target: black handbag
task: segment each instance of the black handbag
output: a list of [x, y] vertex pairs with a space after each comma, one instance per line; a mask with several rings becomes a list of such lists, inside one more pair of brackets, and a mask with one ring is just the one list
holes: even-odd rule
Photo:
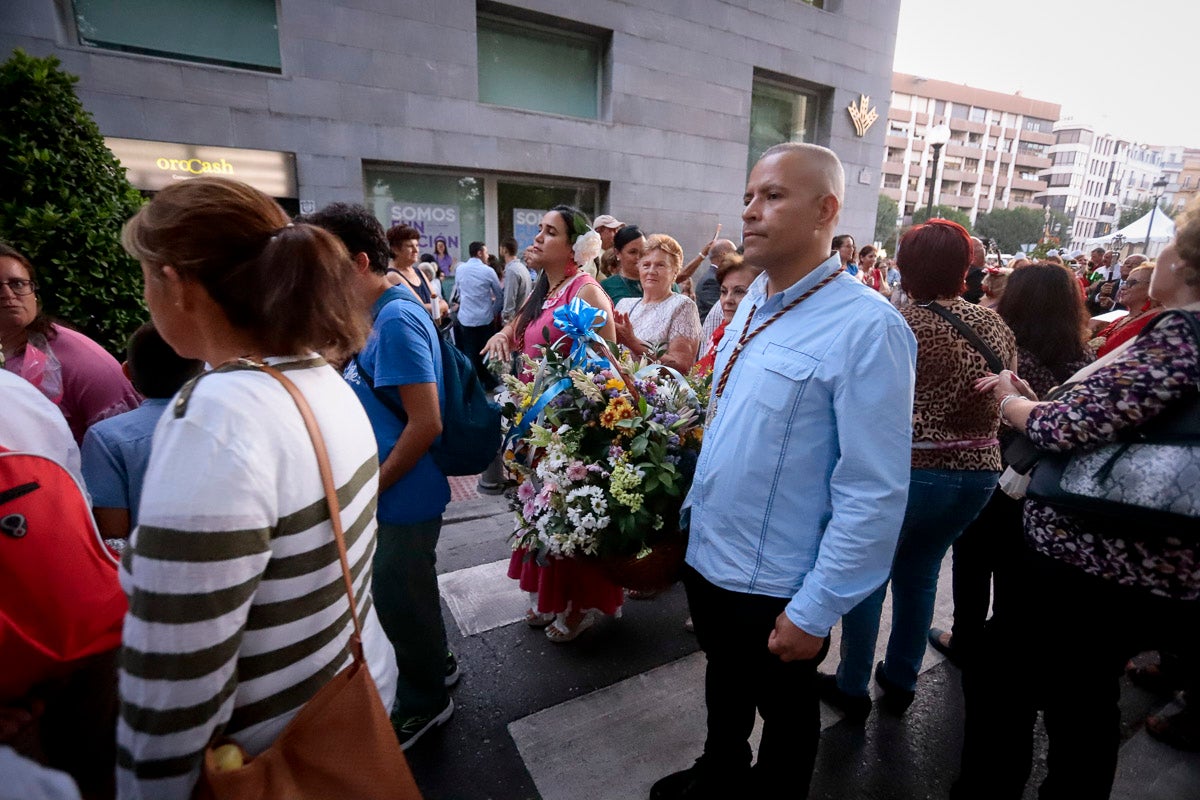
[[[1197, 393], [1180, 399], [1148, 422], [1124, 432], [1118, 440], [1089, 450], [1063, 453], [1043, 452], [1032, 472], [1025, 496], [1057, 509], [1110, 526], [1131, 524], [1157, 536], [1186, 536], [1193, 540], [1200, 536], [1200, 386]], [[1186, 319], [1200, 348], [1200, 324], [1195, 315], [1182, 311], [1169, 311], [1157, 316], [1145, 330], [1150, 330], [1167, 318], [1180, 317]]]

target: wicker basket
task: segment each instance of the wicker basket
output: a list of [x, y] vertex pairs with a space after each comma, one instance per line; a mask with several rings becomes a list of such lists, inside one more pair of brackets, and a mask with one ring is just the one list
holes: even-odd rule
[[633, 556], [605, 558], [597, 560], [600, 568], [611, 581], [625, 588], [637, 591], [657, 591], [670, 587], [679, 577], [686, 553], [687, 537], [685, 533], [678, 531], [653, 544], [649, 553], [641, 558]]

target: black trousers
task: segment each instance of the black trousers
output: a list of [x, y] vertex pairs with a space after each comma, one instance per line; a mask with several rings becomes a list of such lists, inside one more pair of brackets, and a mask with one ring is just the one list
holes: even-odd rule
[[806, 797], [815, 761], [820, 734], [820, 717], [815, 670], [828, 651], [828, 638], [817, 657], [809, 661], [784, 662], [767, 650], [768, 637], [789, 599], [733, 592], [712, 584], [689, 566], [685, 566], [683, 579], [699, 643], [707, 658], [705, 689], [707, 712], [707, 734], [703, 758], [712, 766], [732, 772], [746, 770], [752, 761], [749, 740], [757, 710], [765, 722], [754, 771], [768, 785], [785, 785], [796, 788], [796, 797]]
[[979, 656], [963, 673], [966, 713], [961, 776], [951, 796], [965, 800], [1020, 799], [1030, 773], [1035, 712], [1042, 708], [1049, 741], [1048, 774], [1039, 791], [1040, 800], [1102, 800], [1109, 797], [1114, 779], [1120, 741], [1119, 680], [1128, 659], [1142, 650], [1160, 647], [1194, 658], [1200, 643], [1200, 601], [1172, 600], [1099, 578], [1024, 548], [1013, 566], [1013, 574], [997, 588], [1005, 595], [984, 630]]
[[490, 337], [496, 333], [498, 329], [493, 323], [481, 326], [466, 326], [456, 323], [455, 330], [455, 341], [458, 348], [470, 358], [483, 385], [489, 390], [494, 389], [498, 382], [484, 364], [481, 352]]
[[[956, 650], [966, 656], [979, 643], [992, 603], [993, 581], [1001, 582], [1012, 573], [1012, 564], [1023, 548], [1022, 509], [1021, 501], [1015, 500], [997, 488], [986, 506], [953, 544], [952, 592], [953, 600], [953, 643]], [[997, 586], [996, 601], [1001, 602], [1005, 594], [1004, 587]]]

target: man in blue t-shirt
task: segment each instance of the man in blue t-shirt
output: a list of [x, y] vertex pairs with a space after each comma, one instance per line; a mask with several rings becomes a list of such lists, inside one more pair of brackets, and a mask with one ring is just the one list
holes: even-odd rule
[[373, 315], [372, 331], [362, 351], [347, 364], [343, 375], [362, 403], [374, 430], [380, 457], [377, 548], [373, 562], [373, 596], [379, 619], [394, 647], [400, 674], [391, 718], [402, 746], [407, 749], [428, 731], [448, 720], [455, 709], [447, 689], [458, 678], [458, 667], [447, 646], [436, 573], [436, 548], [450, 491], [448, 481], [428, 452], [441, 433], [444, 402], [443, 367], [437, 332], [425, 307], [405, 286], [392, 286], [387, 278], [389, 247], [382, 227], [364, 206], [335, 203], [301, 220], [328, 229], [345, 243], [353, 261], [352, 279], [365, 311]]

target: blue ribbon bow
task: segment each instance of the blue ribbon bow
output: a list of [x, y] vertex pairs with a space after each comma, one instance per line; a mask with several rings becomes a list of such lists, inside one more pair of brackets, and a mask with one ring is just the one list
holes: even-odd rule
[[597, 355], [589, 346], [589, 342], [595, 342], [603, 346], [603, 340], [596, 331], [604, 326], [607, 320], [606, 312], [592, 306], [576, 296], [568, 305], [556, 309], [553, 316], [554, 325], [573, 341], [569, 355], [573, 366], [603, 369], [610, 366], [608, 360]]

